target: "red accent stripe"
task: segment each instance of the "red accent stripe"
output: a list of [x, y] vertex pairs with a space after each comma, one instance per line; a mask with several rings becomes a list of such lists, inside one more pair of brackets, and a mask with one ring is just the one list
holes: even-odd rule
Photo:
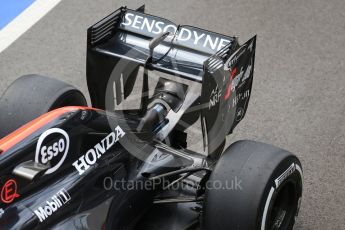
[[26, 124], [10, 134], [1, 139], [0, 140], [0, 149], [4, 152], [0, 152], [0, 154], [7, 151], [14, 146], [45, 125], [50, 122], [57, 118], [66, 113], [75, 111], [80, 109], [87, 110], [96, 110], [98, 109], [88, 107], [78, 106], [69, 106], [67, 107], [63, 107], [49, 112], [41, 116]]
[[237, 70], [236, 66], [231, 72], [231, 74], [229, 78], [230, 78], [230, 83], [227, 89], [226, 95], [224, 97], [225, 100], [228, 100], [231, 94], [232, 82], [233, 79], [236, 75]]

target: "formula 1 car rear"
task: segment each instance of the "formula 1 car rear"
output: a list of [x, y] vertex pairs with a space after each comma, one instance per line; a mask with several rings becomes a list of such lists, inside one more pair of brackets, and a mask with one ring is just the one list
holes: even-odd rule
[[87, 34], [87, 83], [93, 107], [87, 107], [86, 99], [81, 92], [72, 86], [58, 80], [38, 75], [26, 75], [16, 80], [0, 98], [0, 223], [1, 229], [214, 229], [259, 229], [263, 230], [292, 229], [299, 209], [302, 195], [302, 171], [300, 161], [291, 152], [263, 143], [246, 140], [234, 142], [224, 150], [227, 137], [245, 116], [252, 88], [256, 42], [255, 36], [240, 46], [237, 38], [216, 33], [190, 26], [177, 25], [163, 18], [145, 14], [143, 6], [136, 10], [122, 7], [89, 28]]

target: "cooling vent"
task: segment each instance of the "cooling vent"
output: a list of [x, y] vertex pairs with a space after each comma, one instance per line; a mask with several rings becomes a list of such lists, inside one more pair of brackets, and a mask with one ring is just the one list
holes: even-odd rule
[[107, 38], [109, 38], [115, 31], [118, 24], [121, 19], [122, 16], [121, 9], [120, 9], [109, 15], [91, 27], [90, 38], [91, 45], [95, 45]]

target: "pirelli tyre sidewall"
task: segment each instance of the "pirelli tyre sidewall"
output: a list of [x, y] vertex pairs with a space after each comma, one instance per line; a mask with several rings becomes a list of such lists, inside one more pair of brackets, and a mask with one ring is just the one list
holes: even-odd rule
[[262, 217], [258, 224], [260, 228], [258, 229], [279, 229], [286, 230], [293, 229], [294, 223], [299, 211], [302, 195], [302, 168], [300, 162], [296, 157], [291, 155], [283, 160], [271, 177], [266, 187], [261, 206], [261, 211], [263, 206]]
[[235, 179], [240, 182], [240, 188], [231, 187], [231, 189], [207, 189], [202, 221], [202, 225], [203, 229], [229, 229], [248, 230], [252, 229], [271, 230], [288, 230], [292, 229], [299, 210], [302, 194], [303, 177], [301, 163], [292, 153], [273, 146], [262, 143], [251, 141], [239, 141], [230, 146], [224, 153], [218, 162], [210, 177], [209, 184], [216, 181], [224, 184]]

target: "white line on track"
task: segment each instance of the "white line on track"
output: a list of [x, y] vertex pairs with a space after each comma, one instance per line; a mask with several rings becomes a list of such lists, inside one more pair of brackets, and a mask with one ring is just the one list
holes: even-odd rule
[[0, 32], [0, 53], [8, 47], [31, 27], [59, 3], [62, 0], [36, 0], [32, 4], [13, 20], [3, 28]]

